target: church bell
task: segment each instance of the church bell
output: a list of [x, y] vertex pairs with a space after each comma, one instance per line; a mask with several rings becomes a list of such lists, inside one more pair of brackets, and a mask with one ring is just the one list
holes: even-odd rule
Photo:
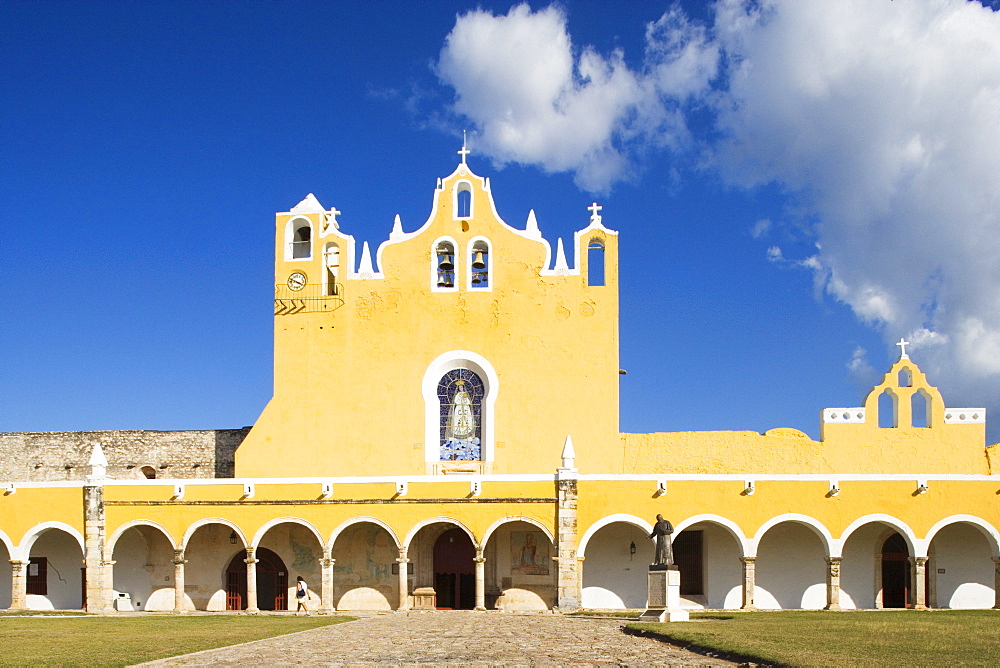
[[438, 251], [438, 268], [440, 271], [449, 272], [454, 270], [454, 260], [452, 255], [446, 251]]
[[473, 255], [472, 265], [471, 263], [472, 268], [478, 270], [482, 270], [486, 268], [485, 253], [481, 251], [475, 251]]

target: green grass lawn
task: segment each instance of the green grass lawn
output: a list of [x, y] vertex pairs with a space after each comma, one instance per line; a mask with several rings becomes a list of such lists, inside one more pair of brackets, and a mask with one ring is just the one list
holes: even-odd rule
[[252, 616], [240, 615], [144, 616], [115, 617], [46, 615], [39, 616], [0, 614], [0, 666], [55, 665], [69, 666], [80, 665], [120, 666], [276, 636], [346, 621], [349, 617], [323, 616], [300, 617], [269, 615]]
[[628, 631], [657, 636], [677, 645], [694, 647], [734, 659], [780, 666], [1000, 666], [1000, 611], [976, 611], [786, 611], [742, 613], [693, 613], [691, 623], [632, 623], [627, 626]]

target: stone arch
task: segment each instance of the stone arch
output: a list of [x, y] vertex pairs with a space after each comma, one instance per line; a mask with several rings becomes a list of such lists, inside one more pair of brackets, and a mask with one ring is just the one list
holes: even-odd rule
[[766, 609], [822, 609], [826, 603], [826, 559], [829, 555], [832, 539], [826, 527], [813, 518], [802, 514], [788, 513], [773, 518], [760, 527], [752, 540], [753, 554], [756, 558], [754, 604], [758, 607]]
[[170, 611], [174, 608], [173, 561], [176, 544], [169, 532], [161, 525], [150, 520], [138, 519], [126, 523], [114, 531], [109, 539], [106, 553], [112, 561], [112, 585], [117, 609], [121, 610]]
[[585, 608], [614, 609], [640, 608], [645, 606], [647, 593], [646, 570], [653, 557], [653, 544], [647, 538], [653, 526], [645, 520], [629, 514], [620, 513], [607, 516], [593, 523], [581, 538], [578, 554], [583, 559], [581, 578], [581, 603]]
[[584, 557], [588, 543], [595, 533], [602, 528], [611, 524], [618, 522], [623, 522], [634, 526], [646, 532], [647, 535], [652, 532], [652, 524], [643, 519], [633, 515], [622, 513], [618, 513], [607, 516], [596, 521], [585, 531], [580, 540], [578, 550], [578, 556]]
[[911, 553], [915, 556], [926, 556], [926, 546], [928, 541], [917, 539], [912, 529], [904, 522], [888, 514], [876, 513], [860, 517], [847, 526], [841, 534], [840, 538], [833, 542], [835, 552], [830, 556], [842, 556], [843, 547], [849, 537], [858, 529], [866, 524], [879, 523], [887, 525], [902, 535]]
[[[731, 520], [714, 514], [701, 514], [684, 519], [676, 525], [675, 532], [675, 556], [682, 571], [682, 605], [715, 609], [736, 609], [741, 607], [743, 591], [741, 558], [747, 555], [747, 540], [741, 527]], [[696, 569], [691, 578], [686, 577], [685, 568], [689, 568], [693, 555], [685, 552], [683, 533], [688, 530], [700, 531], [699, 541], [692, 546], [700, 549], [700, 569]]]
[[57, 521], [48, 521], [36, 525], [26, 532], [19, 546], [19, 551], [26, 560], [32, 547], [42, 533], [48, 530], [53, 529], [61, 530], [74, 538], [80, 547], [81, 552], [85, 552], [85, 541], [83, 535], [73, 527], [63, 522]]
[[[882, 606], [883, 580], [886, 574], [883, 565], [882, 549], [887, 539], [898, 534], [901, 538], [910, 556], [921, 556], [926, 550], [926, 542], [916, 538], [911, 528], [896, 517], [882, 513], [860, 516], [846, 527], [834, 544], [834, 556], [841, 557], [840, 582], [840, 606], [845, 609], [866, 608], [877, 608]], [[890, 579], [897, 578], [898, 572], [890, 569]]]
[[[83, 536], [73, 526], [57, 521], [47, 521], [32, 527], [24, 536], [18, 550], [22, 561], [29, 561], [26, 602], [27, 608], [32, 610], [77, 609], [83, 607], [83, 562], [85, 551]], [[32, 568], [37, 568], [39, 579], [33, 583]]]
[[992, 552], [991, 556], [1000, 557], [1000, 532], [991, 524], [981, 518], [972, 515], [958, 514], [944, 518], [933, 525], [927, 532], [924, 542], [929, 546], [931, 542], [937, 533], [944, 528], [952, 524], [961, 523], [969, 524], [979, 530], [986, 538]]
[[242, 530], [232, 521], [217, 517], [198, 520], [189, 526], [183, 538], [185, 589], [188, 593], [189, 605], [197, 610], [218, 611], [227, 610], [228, 600], [227, 568], [234, 558], [239, 555], [245, 559], [245, 552], [248, 542]]
[[408, 548], [413, 539], [420, 530], [434, 524], [442, 523], [447, 524], [451, 524], [465, 532], [472, 541], [475, 546], [480, 549], [482, 544], [476, 539], [475, 535], [469, 527], [461, 521], [455, 518], [442, 516], [437, 516], [423, 520], [414, 525], [406, 535], [403, 545]]
[[495, 521], [484, 534], [479, 555], [484, 558], [483, 571], [484, 603], [486, 607], [507, 611], [545, 611], [556, 605], [557, 599], [556, 577], [558, 573], [552, 558], [556, 553], [556, 542], [549, 528], [536, 519], [522, 516], [508, 516]]
[[335, 528], [326, 544], [326, 548], [328, 552], [332, 550], [336, 540], [343, 531], [358, 523], [368, 523], [375, 524], [386, 530], [393, 540], [397, 548], [401, 548], [403, 545], [400, 541], [394, 529], [384, 521], [378, 518], [371, 516], [360, 516], [349, 519]]
[[482, 545], [486, 545], [494, 531], [504, 524], [512, 522], [523, 522], [531, 524], [543, 531], [550, 542], [555, 545], [555, 538], [549, 527], [539, 520], [525, 516], [518, 515], [516, 516], [506, 516], [497, 520], [487, 528], [482, 539]]
[[246, 547], [248, 542], [241, 528], [230, 520], [216, 517], [214, 518], [204, 518], [195, 522], [188, 527], [182, 539], [181, 547], [186, 550], [191, 538], [198, 529], [212, 524], [223, 525], [231, 529], [237, 536], [241, 544]]
[[748, 543], [747, 547], [752, 548], [747, 556], [757, 556], [757, 551], [760, 541], [769, 529], [783, 523], [790, 522], [804, 525], [813, 530], [820, 539], [827, 556], [834, 556], [831, 551], [834, 541], [828, 529], [819, 521], [806, 515], [795, 513], [785, 513], [769, 520], [762, 525]]
[[998, 600], [995, 559], [998, 551], [998, 532], [987, 522], [972, 515], [953, 515], [938, 522], [928, 531], [926, 539], [929, 557], [926, 568], [927, 580], [927, 603], [936, 607], [966, 609], [981, 609], [994, 607]]
[[396, 536], [386, 524], [373, 518], [355, 518], [340, 526], [331, 541], [330, 554], [334, 562], [332, 599], [331, 604], [335, 609], [376, 610], [390, 610], [396, 608], [400, 600], [400, 580], [397, 570], [400, 551]]
[[255, 547], [259, 545], [262, 538], [268, 531], [278, 525], [287, 523], [300, 525], [306, 529], [316, 538], [317, 542], [321, 547], [325, 547], [325, 542], [322, 536], [312, 523], [300, 518], [292, 517], [281, 517], [272, 519], [267, 522], [258, 529], [249, 545]]
[[160, 524], [152, 520], [140, 519], [135, 519], [127, 522], [116, 529], [110, 536], [107, 541], [107, 553], [113, 553], [116, 544], [124, 532], [130, 529], [139, 526], [147, 526], [155, 529], [159, 531], [164, 535], [171, 545], [176, 547], [177, 543], [169, 531]]
[[685, 519], [678, 523], [675, 527], [675, 533], [680, 532], [689, 527], [695, 524], [704, 523], [709, 523], [718, 525], [727, 531], [737, 542], [744, 553], [742, 556], [747, 556], [747, 544], [749, 539], [745, 536], [741, 528], [733, 521], [718, 515], [712, 514], [698, 514]]

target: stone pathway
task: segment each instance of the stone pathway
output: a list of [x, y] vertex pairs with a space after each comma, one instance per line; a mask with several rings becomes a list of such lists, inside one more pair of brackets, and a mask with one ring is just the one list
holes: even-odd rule
[[452, 665], [473, 666], [729, 666], [734, 664], [685, 651], [652, 639], [627, 635], [622, 632], [623, 620], [564, 616], [555, 614], [527, 614], [462, 611], [419, 612], [411, 611], [372, 616], [349, 622], [220, 649], [205, 651], [140, 665], [147, 666], [237, 666], [317, 665], [343, 667]]

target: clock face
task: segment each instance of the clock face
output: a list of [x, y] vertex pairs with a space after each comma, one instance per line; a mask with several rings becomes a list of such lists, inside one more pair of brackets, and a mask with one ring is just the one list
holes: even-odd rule
[[307, 282], [307, 278], [305, 274], [301, 272], [293, 272], [286, 281], [289, 288], [294, 291], [298, 291], [304, 288]]

